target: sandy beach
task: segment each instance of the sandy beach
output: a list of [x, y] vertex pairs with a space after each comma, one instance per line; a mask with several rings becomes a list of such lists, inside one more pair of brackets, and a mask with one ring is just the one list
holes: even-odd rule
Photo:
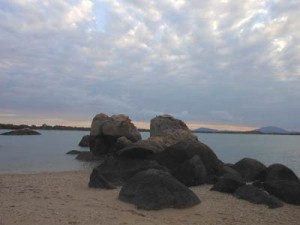
[[168, 209], [157, 211], [149, 211], [139, 210], [133, 205], [122, 202], [118, 200], [118, 194], [120, 189], [112, 190], [101, 190], [88, 188], [89, 172], [85, 171], [71, 172], [28, 174], [25, 175], [15, 174], [0, 175], [0, 225], [20, 224], [24, 225], [45, 224], [75, 224], [94, 225], [98, 224], [119, 225], [131, 224], [152, 225], [156, 224], [167, 225], [214, 225], [225, 224], [232, 225], [247, 224], [251, 225], [268, 224], [273, 224], [296, 225], [300, 224], [300, 207], [286, 204], [284, 207], [277, 209], [269, 209], [265, 206], [261, 205], [256, 205], [235, 198], [230, 195], [209, 191], [211, 186], [205, 185], [191, 188], [198, 195], [202, 202], [198, 205], [192, 208], [182, 210], [172, 209]]

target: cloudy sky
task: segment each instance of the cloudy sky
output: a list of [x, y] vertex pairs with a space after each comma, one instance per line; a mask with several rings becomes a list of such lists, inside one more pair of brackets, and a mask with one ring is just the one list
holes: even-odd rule
[[57, 124], [89, 124], [94, 115], [100, 112], [110, 114], [127, 113], [133, 121], [148, 121], [156, 115], [167, 113], [186, 121], [215, 126], [259, 127], [269, 125], [279, 126], [291, 130], [300, 130], [300, 22], [299, 18], [300, 0], [247, 0], [243, 1], [217, 0], [200, 1], [194, 0], [97, 0], [0, 0], [0, 123]]

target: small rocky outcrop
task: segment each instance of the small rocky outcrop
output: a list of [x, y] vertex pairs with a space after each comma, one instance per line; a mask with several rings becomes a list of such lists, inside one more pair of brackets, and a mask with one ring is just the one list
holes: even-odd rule
[[81, 151], [77, 150], [71, 150], [69, 151], [65, 154], [72, 155], [77, 155], [81, 153]]
[[89, 147], [90, 145], [90, 135], [85, 135], [85, 137], [84, 135], [79, 143], [79, 146], [82, 147]]
[[287, 181], [299, 181], [299, 179], [295, 173], [289, 168], [284, 165], [280, 164], [271, 164], [266, 170], [264, 180], [265, 182], [272, 181], [286, 180]]
[[283, 206], [283, 204], [280, 200], [275, 197], [270, 195], [266, 192], [261, 189], [258, 188], [251, 185], [244, 185], [236, 190], [233, 195], [238, 198], [241, 199], [248, 201], [255, 204], [262, 204], [266, 205], [270, 208], [278, 208]]
[[153, 169], [148, 170], [144, 171], [138, 173], [127, 181], [123, 186], [119, 194], [119, 199], [122, 201], [134, 204], [140, 209], [151, 210], [157, 210], [167, 208], [178, 208], [178, 209], [191, 207], [200, 203], [199, 199], [192, 191], [172, 177], [169, 173], [161, 170]]
[[41, 133], [37, 132], [37, 131], [26, 128], [24, 129], [19, 129], [7, 132], [2, 133], [1, 135], [41, 135]]
[[231, 193], [235, 192], [238, 188], [246, 184], [245, 180], [244, 180], [238, 175], [227, 173], [220, 177], [219, 177], [217, 181], [214, 185], [210, 190], [212, 191], [216, 191], [226, 193]]
[[262, 187], [270, 194], [275, 196], [283, 201], [291, 204], [300, 205], [300, 182], [298, 181], [279, 180], [277, 181], [270, 181], [264, 182], [262, 183]]
[[239, 161], [233, 165], [233, 169], [234, 169], [240, 173], [242, 177], [243, 178], [248, 182], [249, 182], [262, 179], [264, 175], [266, 170], [266, 166], [257, 160], [256, 159], [248, 158], [243, 158], [243, 159]]
[[121, 115], [114, 115], [110, 117], [102, 113], [97, 115], [93, 119], [91, 127], [90, 136], [90, 148], [91, 152], [95, 155], [101, 155], [106, 154], [112, 151], [116, 151], [116, 147], [117, 141], [120, 137], [125, 137], [132, 142], [135, 142], [141, 140], [141, 136], [139, 132], [135, 126], [131, 121], [128, 116], [120, 114]]
[[102, 164], [95, 168], [94, 168], [92, 173], [90, 177], [89, 187], [100, 188], [115, 187], [123, 185], [124, 182], [133, 176], [137, 173], [144, 170], [151, 169], [167, 170], [166, 168], [158, 164], [157, 162], [148, 160], [144, 160], [133, 158], [115, 157], [111, 156], [106, 158]]

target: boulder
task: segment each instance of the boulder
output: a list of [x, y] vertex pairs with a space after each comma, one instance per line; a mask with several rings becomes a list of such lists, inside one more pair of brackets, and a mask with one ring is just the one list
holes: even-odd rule
[[116, 152], [117, 155], [123, 157], [134, 158], [145, 159], [149, 158], [150, 155], [154, 154], [154, 152], [152, 148], [150, 148], [142, 146], [135, 145], [131, 145], [131, 146], [126, 147]]
[[90, 145], [90, 135], [85, 135], [85, 137], [84, 135], [79, 143], [79, 146], [82, 147], [89, 147]]
[[95, 161], [102, 160], [102, 158], [98, 156], [93, 155], [90, 151], [81, 151], [77, 154], [76, 158], [77, 160], [84, 161]]
[[269, 193], [288, 203], [298, 205], [300, 205], [300, 182], [298, 181], [279, 180], [277, 181], [268, 181], [263, 183], [263, 188]]
[[135, 126], [131, 121], [128, 116], [122, 114], [118, 115], [114, 115], [110, 117], [102, 113], [97, 115], [93, 119], [91, 127], [90, 136], [90, 149], [93, 154], [97, 155], [106, 154], [110, 152], [116, 150], [116, 146], [117, 141], [120, 137], [124, 137], [131, 141], [131, 142], [135, 142], [141, 140], [141, 136], [139, 132]]
[[217, 181], [214, 185], [210, 190], [212, 191], [216, 191], [226, 193], [231, 193], [235, 192], [238, 188], [246, 184], [245, 180], [244, 180], [238, 175], [227, 173], [220, 177], [219, 177]]
[[249, 182], [262, 179], [262, 177], [264, 174], [266, 170], [266, 166], [257, 160], [250, 158], [243, 158], [243, 159], [234, 164], [233, 169], [234, 169], [239, 172], [244, 179], [248, 182]]
[[197, 137], [192, 133], [184, 122], [169, 115], [162, 115], [156, 117], [151, 120], [150, 127], [150, 138], [156, 137], [160, 137], [161, 138], [160, 145], [164, 149], [181, 141], [185, 141], [196, 142], [198, 141]]
[[221, 166], [218, 176], [221, 176], [225, 174], [231, 174], [237, 176], [241, 176], [241, 174], [230, 166], [231, 165], [225, 164]]
[[175, 179], [167, 172], [160, 170], [153, 169], [149, 169], [138, 173], [127, 181], [123, 186], [119, 194], [119, 199], [122, 201], [134, 204], [140, 209], [151, 210], [157, 210], [167, 208], [186, 208], [191, 207], [200, 203], [199, 198], [189, 189], [181, 183]]
[[276, 181], [280, 180], [295, 181], [299, 181], [299, 179], [295, 173], [289, 168], [284, 165], [280, 164], [271, 164], [266, 170], [264, 181]]
[[134, 143], [129, 144], [125, 147], [116, 152], [117, 155], [120, 156], [135, 158], [142, 158], [147, 159], [150, 155], [158, 153], [164, 151], [165, 146], [163, 142], [163, 138], [161, 137], [151, 137], [146, 140], [141, 140]]
[[167, 171], [167, 169], [154, 161], [137, 159], [135, 158], [130, 158], [116, 157], [110, 156], [105, 158], [104, 162], [100, 165], [98, 167], [94, 168], [92, 173], [90, 177], [89, 185], [90, 187], [101, 188], [121, 186], [127, 180], [137, 173], [141, 171], [154, 168], [156, 169], [163, 170]]
[[121, 136], [123, 137], [119, 137], [115, 143], [114, 142], [113, 147], [110, 148], [110, 152], [113, 154], [117, 153], [118, 151], [131, 145], [132, 143], [131, 141], [126, 138], [127, 137]]
[[236, 190], [233, 195], [238, 198], [241, 199], [248, 201], [255, 204], [262, 204], [266, 205], [270, 208], [278, 208], [283, 206], [283, 204], [280, 200], [275, 197], [270, 195], [266, 192], [259, 188], [255, 187], [251, 185], [244, 185]]
[[92, 173], [91, 173], [88, 186], [91, 188], [108, 189], [113, 189], [117, 188], [117, 185], [114, 184], [107, 180], [103, 174], [102, 175], [101, 170], [94, 168], [96, 169], [93, 169]]
[[26, 128], [22, 129], [19, 129], [7, 132], [2, 133], [1, 135], [42, 135], [39, 132]]
[[223, 163], [219, 160], [214, 152], [206, 145], [200, 142], [187, 141], [181, 141], [169, 147], [164, 151], [159, 154], [154, 155], [153, 159], [157, 161], [162, 165], [168, 167], [172, 172], [176, 171], [181, 164], [197, 155], [200, 158], [204, 165], [206, 170], [206, 174], [209, 176], [217, 174]]
[[72, 155], [77, 155], [82, 152], [78, 150], [71, 150], [69, 151], [65, 154]]
[[178, 167], [175, 171], [172, 171], [172, 175], [179, 181], [185, 185], [189, 187], [191, 186], [195, 186], [206, 183], [207, 174], [206, 169], [202, 161], [198, 155], [194, 155], [192, 158], [185, 161], [181, 164]]
[[163, 136], [168, 132], [171, 130], [176, 130], [178, 129], [190, 131], [186, 124], [182, 121], [171, 116], [166, 114], [167, 115], [163, 115], [157, 116], [151, 120], [150, 125], [150, 136]]

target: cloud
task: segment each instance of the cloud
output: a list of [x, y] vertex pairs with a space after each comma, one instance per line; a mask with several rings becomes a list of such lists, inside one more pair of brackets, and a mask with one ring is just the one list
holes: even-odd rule
[[300, 74], [299, 59], [300, 23], [298, 19], [299, 4], [294, 1], [287, 2], [282, 0], [234, 1], [186, 1], [180, 0], [144, 1], [122, 1], [118, 0], [104, 1], [77, 0], [71, 1], [55, 0], [51, 1], [43, 0], [11, 1], [5, 0], [0, 2], [0, 58], [0, 94], [1, 108], [0, 113], [48, 115], [53, 118], [59, 115], [64, 119], [73, 117], [81, 120], [101, 111], [109, 113], [127, 113], [135, 120], [149, 120], [159, 113], [169, 113], [186, 120], [204, 122], [254, 126], [269, 125], [278, 125], [287, 128], [300, 128], [298, 117], [300, 110], [298, 102], [300, 95]]

